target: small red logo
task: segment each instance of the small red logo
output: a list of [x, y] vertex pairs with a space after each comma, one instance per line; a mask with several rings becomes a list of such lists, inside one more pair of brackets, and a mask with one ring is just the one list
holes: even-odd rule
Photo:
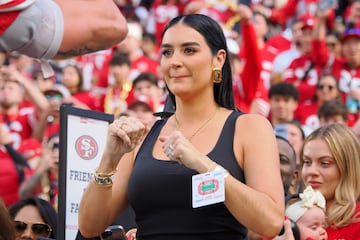
[[97, 143], [93, 137], [86, 135], [82, 135], [84, 136], [81, 136], [76, 140], [75, 147], [77, 153], [82, 159], [86, 160], [90, 160], [94, 158], [97, 155], [98, 151], [98, 147]]

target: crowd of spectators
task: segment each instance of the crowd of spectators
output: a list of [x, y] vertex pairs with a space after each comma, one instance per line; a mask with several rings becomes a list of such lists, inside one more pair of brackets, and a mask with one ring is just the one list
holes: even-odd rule
[[[163, 111], [168, 91], [158, 68], [161, 51], [160, 41], [163, 28], [169, 20], [181, 14], [198, 13], [210, 16], [221, 24], [227, 39], [232, 68], [235, 102], [240, 111], [263, 115], [273, 124], [275, 133], [290, 143], [295, 149], [297, 172], [300, 164], [299, 154], [304, 138], [318, 128], [336, 121], [348, 125], [360, 139], [360, 1], [300, 0], [215, 0], [157, 0], [123, 1], [114, 0], [128, 21], [128, 34], [125, 40], [109, 49], [64, 60], [50, 60], [55, 76], [44, 78], [38, 61], [16, 52], [0, 53], [0, 176], [0, 196], [7, 208], [29, 197], [40, 197], [47, 200], [57, 209], [57, 184], [59, 133], [59, 109], [62, 104], [70, 104], [75, 107], [112, 114], [116, 117], [123, 115], [136, 116], [149, 124], [157, 120], [153, 113]], [[297, 181], [296, 186], [287, 185], [291, 193], [299, 191], [300, 185]], [[240, 14], [233, 14], [238, 7]]]

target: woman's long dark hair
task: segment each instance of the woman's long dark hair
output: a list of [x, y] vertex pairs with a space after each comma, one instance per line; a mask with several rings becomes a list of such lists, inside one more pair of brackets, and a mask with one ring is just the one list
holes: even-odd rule
[[[169, 22], [164, 29], [162, 34], [162, 38], [167, 30], [173, 26], [180, 23], [184, 24], [192, 28], [201, 34], [204, 38], [208, 45], [211, 50], [212, 54], [215, 56], [219, 50], [223, 49], [226, 53], [226, 58], [222, 70], [222, 79], [221, 83], [214, 83], [214, 97], [216, 102], [221, 106], [226, 108], [235, 110], [235, 106], [232, 88], [232, 76], [230, 63], [229, 58], [229, 53], [227, 48], [226, 39], [222, 29], [218, 23], [209, 17], [199, 14], [191, 14], [189, 15], [181, 15], [176, 17]], [[175, 106], [175, 96], [169, 91], [170, 97]]]

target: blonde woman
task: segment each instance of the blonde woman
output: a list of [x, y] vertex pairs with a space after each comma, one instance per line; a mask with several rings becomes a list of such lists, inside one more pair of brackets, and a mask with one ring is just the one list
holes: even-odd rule
[[360, 204], [359, 200], [360, 194], [360, 144], [357, 138], [350, 128], [343, 124], [336, 123], [321, 127], [309, 135], [305, 140], [300, 154], [300, 158], [302, 167], [302, 177], [305, 185], [319, 191], [324, 195], [326, 202], [327, 231], [329, 239], [360, 239]]

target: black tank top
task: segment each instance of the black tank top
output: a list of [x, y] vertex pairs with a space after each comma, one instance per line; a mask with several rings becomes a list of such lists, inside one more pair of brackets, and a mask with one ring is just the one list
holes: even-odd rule
[[[225, 239], [240, 240], [247, 239], [247, 229], [236, 220], [227, 209], [223, 203], [216, 204], [198, 208], [192, 208], [192, 175], [199, 174], [195, 171], [187, 168], [174, 161], [170, 161], [155, 159], [152, 154], [153, 146], [157, 139], [162, 128], [168, 119], [163, 119], [157, 121], [148, 134], [136, 157], [133, 171], [129, 181], [128, 190], [129, 201], [134, 210], [136, 215], [137, 231], [137, 239], [165, 240], [176, 240], [180, 239], [189, 240], [198, 240]], [[219, 138], [215, 146], [207, 156], [225, 168], [236, 178], [244, 183], [244, 175], [243, 171], [238, 164], [235, 158], [233, 148], [233, 143], [236, 119], [242, 113], [238, 112], [232, 112], [226, 120]]]

